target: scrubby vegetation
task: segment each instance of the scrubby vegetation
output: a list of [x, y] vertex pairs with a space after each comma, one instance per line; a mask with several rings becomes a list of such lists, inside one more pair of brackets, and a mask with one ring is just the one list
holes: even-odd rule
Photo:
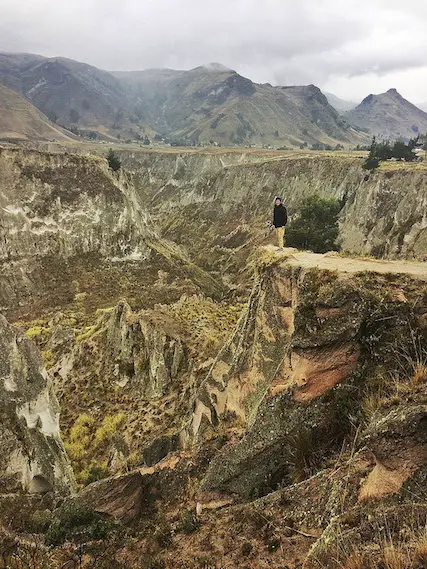
[[114, 151], [113, 149], [110, 149], [107, 155], [107, 159], [109, 167], [109, 168], [115, 172], [119, 171], [121, 167], [121, 161], [119, 157]]
[[292, 220], [287, 229], [286, 234], [286, 242], [288, 246], [300, 249], [306, 249], [318, 253], [323, 253], [334, 250], [339, 250], [336, 242], [339, 233], [338, 222], [338, 217], [341, 207], [340, 202], [337, 200], [320, 198], [319, 196], [311, 196], [304, 201], [296, 218]]
[[68, 436], [65, 440], [65, 447], [73, 465], [77, 481], [82, 486], [103, 478], [109, 475], [108, 460], [109, 453], [114, 452], [115, 445], [123, 445], [122, 431], [126, 420], [124, 414], [120, 413], [115, 415], [106, 415], [99, 426], [96, 422], [95, 418], [87, 414], [83, 414], [78, 417], [71, 428]]

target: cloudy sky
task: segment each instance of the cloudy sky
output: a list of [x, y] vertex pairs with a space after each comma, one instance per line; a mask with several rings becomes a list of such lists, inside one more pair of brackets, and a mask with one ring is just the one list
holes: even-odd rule
[[65, 0], [0, 0], [0, 51], [32, 52], [47, 56], [63, 56], [86, 62], [102, 68], [119, 70], [167, 67], [184, 69], [210, 62], [220, 62], [257, 81], [283, 85], [315, 83], [322, 88], [344, 98], [358, 102], [369, 93], [379, 93], [395, 86], [403, 96], [416, 103], [427, 102], [427, 1], [414, 2], [397, 0]]

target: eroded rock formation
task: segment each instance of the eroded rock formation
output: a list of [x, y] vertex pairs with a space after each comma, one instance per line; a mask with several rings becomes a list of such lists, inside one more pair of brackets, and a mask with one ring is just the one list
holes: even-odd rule
[[0, 460], [0, 477], [1, 493], [27, 492], [34, 493], [56, 492], [60, 494], [68, 494], [74, 490], [73, 474], [60, 437], [59, 426], [59, 418], [60, 408], [37, 348], [25, 335], [8, 324], [4, 317], [0, 316], [0, 410], [1, 418], [0, 437], [2, 450]]

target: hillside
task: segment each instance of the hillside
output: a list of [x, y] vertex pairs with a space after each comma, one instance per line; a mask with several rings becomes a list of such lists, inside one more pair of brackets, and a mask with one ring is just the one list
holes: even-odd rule
[[[252, 567], [258, 569], [342, 569], [386, 567], [391, 551], [400, 559], [399, 569], [424, 569], [427, 477], [427, 283], [425, 207], [427, 192], [424, 164], [399, 165], [399, 169], [380, 169], [367, 176], [355, 154], [211, 149], [119, 150], [123, 169], [112, 173], [103, 157], [38, 151], [9, 146], [0, 150], [0, 378], [0, 551], [4, 567], [95, 567], [99, 569], [184, 569]], [[315, 195], [340, 200], [339, 239], [348, 256], [334, 252], [321, 255], [289, 248], [279, 253], [268, 230], [273, 198], [281, 192], [293, 219], [304, 198]]]
[[54, 124], [34, 106], [26, 99], [17, 92], [12, 90], [0, 83], [0, 139], [25, 140], [51, 140], [60, 141], [71, 140], [61, 128]]
[[361, 104], [354, 109], [345, 113], [344, 116], [350, 123], [360, 128], [370, 132], [382, 138], [391, 139], [408, 139], [427, 132], [427, 114], [423, 111], [405, 99], [395, 89], [391, 89], [385, 93], [378, 95], [370, 95], [363, 100]]

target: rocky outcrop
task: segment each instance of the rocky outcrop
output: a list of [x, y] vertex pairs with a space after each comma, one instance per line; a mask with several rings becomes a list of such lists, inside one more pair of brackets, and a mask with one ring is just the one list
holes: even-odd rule
[[127, 303], [123, 302], [118, 305], [109, 318], [106, 336], [108, 355], [103, 361], [103, 365], [115, 362], [112, 375], [116, 377], [117, 384], [125, 387], [128, 381], [133, 381], [133, 389], [137, 389], [148, 399], [161, 397], [172, 390], [172, 385], [177, 382], [182, 375], [191, 373], [191, 363], [189, 359], [188, 349], [184, 341], [183, 335], [175, 321], [164, 316], [163, 321], [150, 319], [150, 314], [135, 316]]
[[350, 194], [341, 214], [340, 235], [341, 245], [344, 250], [361, 255], [371, 255], [382, 258], [406, 258], [425, 259], [427, 254], [427, 178], [425, 169], [397, 169], [392, 171], [377, 172], [370, 176], [367, 182], [363, 184], [357, 192]]
[[118, 519], [126, 523], [133, 522], [141, 518], [150, 518], [156, 511], [156, 506], [161, 504], [163, 508], [172, 504], [183, 507], [181, 500], [185, 499], [185, 491], [189, 482], [189, 476], [195, 475], [195, 465], [185, 453], [177, 453], [165, 459], [155, 466], [148, 468], [141, 468], [120, 476], [103, 480], [89, 486], [79, 494], [78, 499], [92, 507], [98, 512]]
[[77, 282], [80, 278], [81, 268], [78, 272], [70, 267], [75, 259], [86, 257], [86, 263], [95, 256], [98, 266], [102, 259], [140, 259], [147, 255], [148, 249], [142, 238], [148, 233], [144, 213], [135, 209], [116, 180], [109, 172], [106, 162], [96, 157], [84, 157], [76, 155], [45, 153], [20, 149], [2, 149], [0, 151], [0, 225], [2, 232], [0, 243], [0, 309], [6, 310], [14, 306], [22, 306], [37, 297], [39, 303], [46, 297], [56, 295], [60, 305], [70, 293], [68, 278], [63, 278], [71, 269]]
[[68, 494], [74, 490], [73, 474], [60, 437], [59, 426], [59, 406], [38, 351], [33, 343], [16, 329], [10, 326], [4, 318], [0, 315], [0, 413], [1, 417], [0, 438], [2, 451], [0, 459], [0, 493], [26, 492], [35, 493], [56, 492], [60, 494]]
[[71, 338], [61, 326], [56, 327], [47, 346], [56, 355], [57, 361], [50, 371], [55, 377], [55, 387], [63, 409], [61, 424], [67, 440], [72, 426], [82, 415], [89, 414], [96, 428], [101, 426], [106, 417], [118, 422], [112, 434], [112, 439], [92, 448], [87, 460], [96, 460], [100, 464], [108, 461], [110, 472], [117, 472], [126, 467], [128, 456], [132, 455], [133, 464], [156, 464], [171, 451], [180, 448], [179, 434], [191, 417], [191, 402], [204, 369], [199, 369], [199, 364], [192, 351], [188, 332], [173, 315], [161, 310], [134, 312], [126, 302], [122, 301], [112, 310], [101, 312], [95, 325], [77, 339]]
[[247, 310], [242, 316], [233, 336], [218, 356], [198, 393], [190, 435], [200, 437], [205, 430], [224, 423], [231, 414], [247, 425], [249, 429], [240, 442], [226, 446], [212, 462], [205, 478], [204, 487], [240, 494], [246, 497], [271, 491], [277, 483], [292, 475], [295, 447], [305, 439], [315, 454], [322, 448], [322, 453], [334, 452], [348, 433], [352, 405], [356, 417], [365, 387], [379, 373], [394, 373], [409, 356], [399, 354], [412, 354], [413, 335], [425, 344], [426, 330], [423, 316], [427, 311], [424, 294], [424, 282], [401, 275], [389, 275], [337, 272], [304, 266], [291, 258], [287, 261], [274, 256], [260, 273]]

